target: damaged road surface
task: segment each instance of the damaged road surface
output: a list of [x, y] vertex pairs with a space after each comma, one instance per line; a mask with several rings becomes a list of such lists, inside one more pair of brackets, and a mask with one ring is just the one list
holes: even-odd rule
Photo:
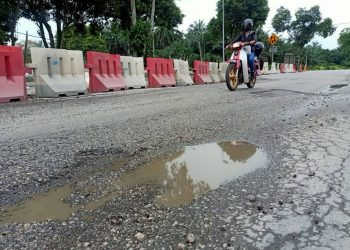
[[235, 92], [229, 92], [224, 84], [159, 89], [137, 90], [75, 98], [43, 99], [0, 106], [0, 249], [350, 249], [350, 71], [322, 71], [291, 74], [279, 74], [260, 77], [254, 89], [240, 88]]

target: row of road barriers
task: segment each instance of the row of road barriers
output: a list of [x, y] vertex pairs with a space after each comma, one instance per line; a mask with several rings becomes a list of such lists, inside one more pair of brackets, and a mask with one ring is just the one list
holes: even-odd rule
[[266, 61], [263, 65], [263, 69], [261, 70], [261, 74], [264, 75], [274, 74], [283, 73], [296, 73], [297, 71], [297, 66], [294, 64], [282, 64], [274, 62], [271, 63], [271, 67], [269, 69], [269, 65]]
[[[60, 49], [31, 48], [31, 53], [32, 63], [24, 65], [22, 48], [18, 47], [4, 46], [0, 46], [0, 103], [15, 101], [22, 101], [27, 99], [25, 74], [32, 71], [36, 96], [45, 98], [84, 95], [89, 92], [93, 93], [117, 91], [138, 88], [149, 88], [172, 87], [186, 85], [216, 83], [225, 81], [225, 74], [228, 63], [225, 62], [220, 64], [211, 62], [195, 61], [192, 75], [189, 65], [187, 61], [158, 58], [146, 58], [147, 68], [144, 67], [144, 60], [141, 58], [89, 51], [86, 53], [86, 64], [84, 64], [84, 57], [82, 51], [76, 51]], [[146, 79], [146, 73], [148, 76], [148, 82]]]

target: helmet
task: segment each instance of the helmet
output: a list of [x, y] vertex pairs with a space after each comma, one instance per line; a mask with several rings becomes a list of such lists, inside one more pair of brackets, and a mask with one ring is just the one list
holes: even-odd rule
[[243, 22], [242, 29], [243, 27], [243, 32], [252, 31], [253, 27], [253, 20], [251, 19], [245, 19]]
[[255, 53], [257, 57], [259, 57], [263, 51], [264, 47], [264, 44], [261, 42], [256, 42], [255, 47]]

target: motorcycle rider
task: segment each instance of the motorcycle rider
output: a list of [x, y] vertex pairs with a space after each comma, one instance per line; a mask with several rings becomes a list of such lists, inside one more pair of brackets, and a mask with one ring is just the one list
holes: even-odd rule
[[248, 56], [248, 63], [250, 70], [250, 76], [252, 80], [254, 77], [254, 68], [255, 48], [255, 44], [257, 40], [257, 36], [255, 31], [253, 31], [253, 20], [251, 19], [245, 19], [242, 24], [242, 33], [229, 45], [226, 47], [230, 47], [232, 43], [240, 42], [244, 46]]

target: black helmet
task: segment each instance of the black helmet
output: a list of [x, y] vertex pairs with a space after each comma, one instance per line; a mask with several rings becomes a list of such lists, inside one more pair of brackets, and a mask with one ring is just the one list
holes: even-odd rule
[[256, 42], [255, 47], [255, 53], [257, 57], [259, 57], [263, 51], [264, 47], [264, 44], [261, 42]]
[[243, 22], [243, 32], [252, 31], [253, 27], [253, 20], [251, 19], [245, 19]]

